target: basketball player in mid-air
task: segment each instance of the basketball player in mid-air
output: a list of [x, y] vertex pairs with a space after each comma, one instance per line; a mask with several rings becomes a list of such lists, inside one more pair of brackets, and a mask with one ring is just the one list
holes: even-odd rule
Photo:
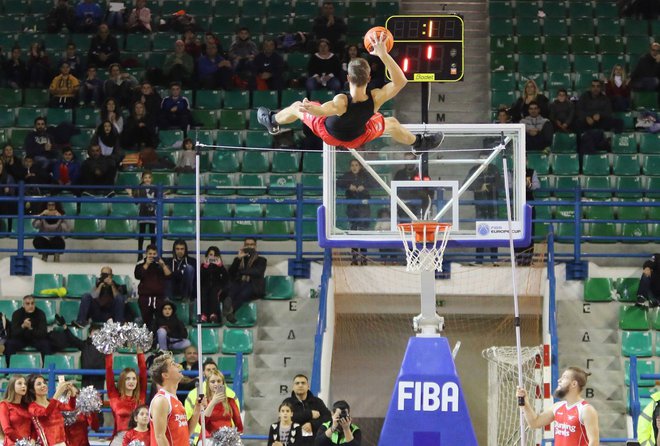
[[517, 396], [524, 398], [524, 415], [528, 424], [532, 429], [541, 428], [554, 422], [554, 446], [599, 446], [599, 428], [597, 411], [581, 397], [581, 393], [587, 382], [587, 378], [590, 374], [577, 367], [568, 367], [559, 378], [557, 387], [554, 393], [555, 397], [562, 400], [554, 404], [552, 408], [538, 414], [534, 411], [527, 397], [527, 392], [523, 389], [517, 388]]
[[322, 104], [305, 99], [296, 102], [276, 113], [264, 107], [260, 107], [257, 114], [258, 122], [266, 127], [271, 134], [279, 134], [280, 126], [300, 120], [327, 144], [355, 149], [384, 134], [390, 135], [395, 141], [412, 147], [413, 152], [423, 152], [439, 147], [443, 138], [442, 133], [423, 135], [414, 135], [404, 127], [393, 117], [384, 118], [378, 111], [383, 104], [397, 95], [408, 82], [404, 73], [387, 51], [385, 40], [385, 33], [381, 33], [379, 38], [368, 35], [373, 48], [372, 53], [380, 58], [391, 75], [392, 81], [379, 89], [368, 90], [367, 85], [370, 79], [370, 65], [364, 58], [353, 59], [348, 66], [349, 94], [338, 94], [332, 100]]

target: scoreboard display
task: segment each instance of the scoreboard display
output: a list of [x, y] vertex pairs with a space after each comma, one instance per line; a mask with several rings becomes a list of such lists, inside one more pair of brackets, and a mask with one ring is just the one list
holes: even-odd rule
[[390, 54], [402, 69], [409, 81], [416, 82], [456, 82], [462, 80], [463, 76], [464, 46], [464, 22], [461, 16], [453, 14], [443, 15], [398, 15], [389, 17], [385, 26], [393, 34], [394, 44]]

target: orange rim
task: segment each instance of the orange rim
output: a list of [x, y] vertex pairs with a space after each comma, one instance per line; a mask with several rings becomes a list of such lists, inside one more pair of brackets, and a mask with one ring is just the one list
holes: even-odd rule
[[443, 223], [435, 221], [414, 221], [416, 222], [403, 223], [397, 224], [398, 227], [408, 233], [413, 232], [415, 233], [415, 243], [422, 243], [426, 240], [427, 244], [435, 241], [436, 228], [439, 234], [449, 231], [452, 225], [449, 223]]

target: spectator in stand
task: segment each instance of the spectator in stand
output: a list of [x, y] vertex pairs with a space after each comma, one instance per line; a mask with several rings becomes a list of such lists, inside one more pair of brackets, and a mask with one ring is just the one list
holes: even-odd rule
[[35, 229], [39, 231], [39, 235], [33, 239], [33, 245], [36, 250], [41, 251], [47, 250], [56, 252], [42, 252], [41, 256], [43, 261], [47, 261], [49, 255], [53, 255], [54, 262], [59, 262], [61, 253], [65, 248], [65, 242], [62, 235], [56, 235], [49, 237], [42, 234], [55, 233], [66, 233], [70, 232], [70, 223], [65, 219], [59, 217], [64, 217], [64, 212], [59, 204], [55, 202], [49, 201], [42, 212], [38, 214], [38, 218], [32, 219], [32, 224]]
[[8, 143], [4, 145], [0, 159], [3, 163], [4, 169], [8, 174], [12, 176], [15, 181], [20, 181], [24, 179], [25, 175], [25, 170], [22, 161], [19, 157], [14, 154], [14, 147]]
[[[18, 183], [16, 180], [7, 169], [3, 161], [0, 160], [0, 197], [13, 197], [18, 195]], [[14, 201], [0, 201], [0, 215], [17, 215], [17, 203]], [[5, 224], [5, 220], [3, 217], [0, 221], [0, 230], [7, 231], [11, 231], [12, 227], [12, 218], [7, 218]]]
[[192, 115], [190, 109], [190, 104], [187, 98], [181, 95], [181, 84], [175, 82], [170, 85], [170, 95], [162, 100], [159, 118], [159, 129], [179, 129], [187, 132], [192, 122]]
[[128, 446], [137, 444], [150, 445], [150, 432], [149, 428], [150, 424], [149, 409], [147, 405], [139, 405], [132, 413], [128, 426], [129, 430], [123, 438], [122, 446]]
[[39, 164], [34, 162], [32, 155], [25, 155], [23, 162], [23, 167], [25, 172], [24, 181], [27, 184], [36, 186], [26, 188], [26, 195], [41, 195], [42, 193], [37, 185], [50, 184], [50, 172], [41, 168]]
[[96, 323], [104, 323], [110, 320], [120, 323], [125, 322], [125, 305], [127, 297], [127, 290], [125, 285], [120, 285], [114, 280], [113, 271], [108, 265], [101, 268], [100, 276], [97, 279], [94, 287], [89, 293], [85, 293], [82, 297], [77, 317], [71, 324], [77, 327], [82, 328], [87, 327], [89, 319]]
[[120, 53], [118, 44], [116, 38], [110, 34], [110, 30], [106, 24], [101, 24], [98, 28], [98, 33], [91, 40], [87, 58], [88, 64], [93, 65], [98, 68], [106, 68], [115, 63], [119, 62]]
[[23, 296], [22, 306], [12, 314], [11, 325], [5, 347], [6, 364], [10, 364], [11, 355], [29, 346], [36, 348], [43, 355], [52, 354], [52, 350], [47, 331], [47, 323], [45, 314], [41, 309], [36, 308], [34, 296], [29, 295]]
[[133, 107], [133, 111], [127, 120], [125, 125], [125, 129], [121, 136], [122, 146], [124, 149], [137, 150], [146, 147], [155, 147], [157, 144], [157, 138], [155, 120], [153, 116], [148, 115], [145, 106], [142, 102], [136, 102]]
[[153, 329], [160, 350], [182, 350], [191, 345], [185, 325], [176, 314], [177, 309], [173, 302], [166, 300], [160, 308], [160, 312], [155, 318], [155, 323]]
[[660, 87], [660, 42], [653, 42], [650, 47], [649, 53], [641, 57], [634, 69], [631, 75], [631, 86], [633, 91], [657, 91]]
[[496, 119], [495, 119], [493, 123], [500, 124], [512, 123], [511, 122], [511, 118], [506, 108], [500, 108], [497, 113]]
[[552, 144], [553, 134], [553, 128], [551, 122], [546, 118], [540, 115], [540, 106], [535, 102], [533, 101], [528, 104], [528, 115], [521, 119], [519, 122], [525, 124], [526, 132], [526, 151], [543, 151], [550, 148], [548, 147]]
[[188, 28], [183, 34], [182, 39], [184, 43], [185, 50], [193, 59], [195, 62], [201, 54], [202, 50], [202, 45], [200, 39], [196, 35], [194, 31]]
[[386, 81], [385, 76], [385, 66], [383, 62], [379, 57], [369, 54], [366, 58], [370, 66], [371, 71], [370, 80], [368, 84], [368, 89], [381, 88], [385, 85]]
[[32, 374], [27, 377], [27, 384], [28, 392], [26, 398], [28, 404], [28, 412], [32, 419], [35, 432], [35, 437], [39, 439], [41, 444], [52, 445], [59, 445], [66, 444], [65, 422], [62, 412], [75, 410], [76, 396], [79, 390], [70, 382], [63, 382], [59, 383], [52, 399], [48, 400], [48, 386], [45, 378], [40, 375]]
[[124, 122], [123, 119], [123, 115], [121, 109], [118, 105], [116, 100], [112, 97], [108, 97], [103, 104], [101, 108], [100, 115], [102, 121], [109, 121], [112, 125], [117, 134], [121, 134], [123, 131]]
[[87, 76], [83, 81], [81, 85], [81, 91], [80, 100], [86, 105], [93, 107], [101, 103], [103, 96], [103, 81], [97, 78], [97, 70], [95, 66], [92, 65], [87, 68]]
[[16, 89], [22, 88], [26, 85], [27, 75], [27, 68], [25, 63], [22, 58], [21, 49], [16, 46], [11, 49], [11, 57], [3, 63], [3, 74], [6, 79], [8, 87]]
[[80, 82], [75, 76], [70, 73], [70, 66], [67, 61], [60, 64], [60, 74], [54, 77], [50, 84], [49, 91], [51, 96], [49, 106], [52, 108], [74, 108], [77, 104], [77, 99]]
[[218, 52], [218, 45], [213, 43], [207, 43], [205, 53], [201, 55], [197, 61], [197, 74], [202, 88], [209, 89], [219, 89], [230, 90], [232, 87], [232, 80], [233, 72], [231, 62], [223, 57]]
[[182, 149], [179, 153], [179, 157], [177, 163], [177, 165], [175, 169], [177, 173], [191, 173], [195, 171], [196, 159], [195, 161], [196, 155], [193, 141], [189, 138], [184, 138], [182, 145]]
[[78, 54], [76, 44], [72, 42], [68, 43], [64, 55], [64, 57], [59, 61], [60, 67], [63, 62], [69, 63], [70, 73], [78, 79], [82, 79], [82, 76], [84, 76], [83, 61], [80, 55]]
[[137, 264], [134, 271], [134, 278], [140, 281], [138, 288], [138, 301], [143, 322], [149, 327], [152, 323], [155, 314], [165, 301], [166, 289], [165, 281], [170, 279], [172, 272], [162, 258], [158, 258], [158, 251], [155, 245], [151, 244], [146, 247], [144, 260]]
[[303, 435], [301, 443], [303, 446], [312, 445], [314, 436], [323, 423], [331, 419], [331, 414], [323, 401], [311, 393], [308, 377], [302, 374], [297, 374], [293, 380], [293, 389], [290, 397], [286, 398], [283, 402], [289, 404], [293, 409], [293, 413], [292, 420], [302, 426]]
[[301, 425], [292, 421], [293, 412], [293, 407], [291, 403], [287, 402], [282, 402], [278, 408], [278, 421], [270, 426], [268, 437], [268, 446], [286, 446], [292, 444], [296, 444], [296, 440], [298, 440], [298, 444], [302, 444], [303, 437]]
[[106, 98], [115, 98], [117, 101], [117, 106], [128, 108], [132, 103], [132, 97], [134, 88], [138, 85], [138, 81], [133, 76], [126, 72], [122, 72], [119, 63], [115, 63], [110, 66], [108, 71], [109, 75], [108, 79], [104, 82], [104, 93]]
[[83, 0], [75, 7], [76, 31], [82, 33], [89, 33], [96, 32], [97, 28], [100, 29], [101, 22], [103, 17], [103, 12], [100, 6], [92, 0]]
[[51, 171], [52, 178], [55, 183], [63, 186], [76, 185], [79, 181], [81, 170], [81, 165], [75, 158], [73, 151], [70, 147], [66, 147], [62, 151], [61, 159], [57, 163], [53, 164], [52, 173]]
[[534, 80], [530, 79], [525, 83], [523, 95], [512, 105], [510, 112], [513, 122], [520, 122], [521, 119], [529, 114], [528, 110], [529, 104], [533, 101], [537, 103], [540, 109], [540, 115], [544, 117], [549, 117], [549, 101], [547, 97], [542, 94]]
[[[74, 335], [68, 327], [62, 315], [56, 314], [55, 318], [58, 325], [62, 327], [62, 330], [54, 330], [49, 333], [54, 350], [61, 351], [74, 347], [80, 350], [80, 360], [81, 368], [88, 369], [103, 370], [105, 366], [105, 355], [99, 351], [93, 344], [92, 339], [92, 335], [100, 328], [93, 325], [89, 328], [89, 333], [86, 340], [83, 340]], [[104, 377], [96, 375], [82, 375], [82, 386], [85, 387], [91, 385], [96, 389], [100, 389], [104, 388]]]
[[48, 34], [56, 34], [63, 30], [61, 28], [65, 28], [70, 32], [74, 32], [75, 20], [75, 9], [69, 4], [67, 0], [57, 0], [56, 4], [49, 12], [46, 17], [46, 26]]
[[[470, 186], [468, 190], [472, 190], [475, 204], [475, 212], [476, 220], [493, 220], [497, 218], [498, 206], [497, 201], [499, 192], [503, 186], [503, 180], [498, 167], [494, 164], [488, 164], [484, 171], [475, 180]], [[487, 250], [491, 253], [490, 258], [494, 265], [496, 265], [498, 248], [494, 247], [487, 248], [481, 247], [476, 247], [476, 262], [472, 265], [479, 265], [483, 263], [484, 257], [483, 253]], [[470, 178], [481, 166], [477, 164], [470, 169], [466, 178]], [[490, 155], [490, 151], [483, 151], [479, 156], [482, 161]]]
[[243, 433], [243, 426], [239, 408], [236, 398], [228, 397], [226, 390], [226, 381], [224, 375], [219, 371], [215, 369], [210, 375], [206, 381], [206, 392], [205, 396], [208, 403], [204, 413], [205, 419], [205, 428], [206, 438], [211, 438], [214, 432], [224, 427], [235, 427], [239, 433]]
[[229, 49], [229, 59], [231, 60], [233, 67], [235, 73], [242, 78], [250, 81], [254, 76], [254, 59], [258, 52], [258, 47], [252, 39], [248, 27], [241, 27], [236, 34], [234, 40]]
[[35, 42], [31, 44], [28, 56], [28, 60], [26, 65], [28, 82], [28, 87], [33, 88], [46, 88], [49, 84], [51, 72], [50, 61], [44, 49], [40, 43]]
[[196, 260], [189, 255], [188, 248], [186, 241], [182, 239], [178, 239], [174, 241], [172, 249], [172, 257], [164, 260], [172, 272], [169, 283], [171, 286], [167, 294], [169, 298], [188, 300], [192, 300], [194, 296], [196, 269]]
[[198, 352], [197, 348], [193, 345], [192, 345], [184, 349], [184, 361], [180, 365], [184, 371], [197, 371], [199, 367], [198, 360]]
[[209, 322], [214, 323], [218, 322], [219, 304], [223, 291], [226, 287], [229, 280], [229, 276], [226, 268], [223, 264], [221, 254], [219, 248], [215, 246], [210, 246], [206, 252], [206, 260], [202, 263], [200, 272], [201, 288], [201, 321], [204, 323]]
[[[350, 44], [345, 47], [344, 53], [344, 57], [342, 63], [342, 78], [346, 78], [348, 74], [348, 65], [351, 61], [360, 57], [359, 49], [356, 44]], [[348, 88], [348, 81], [346, 80], [343, 85], [343, 88], [347, 90]]]
[[624, 112], [630, 110], [631, 96], [629, 82], [624, 69], [621, 65], [617, 64], [612, 69], [610, 77], [605, 86], [605, 90], [606, 96], [610, 99], [612, 106], [612, 110], [615, 112]]
[[20, 440], [24, 439], [31, 440], [35, 440], [33, 433], [32, 421], [27, 409], [26, 394], [27, 396], [27, 386], [25, 377], [17, 374], [13, 374], [7, 384], [4, 398], [0, 403], [0, 425], [4, 434], [4, 446], [13, 446]]
[[[350, 230], [368, 230], [371, 223], [371, 213], [368, 201], [371, 197], [369, 191], [372, 185], [372, 177], [363, 168], [358, 160], [354, 159], [350, 162], [349, 171], [344, 173], [337, 183], [337, 187], [344, 190], [345, 198], [351, 202], [346, 207], [346, 214], [348, 218]], [[366, 248], [351, 248], [352, 260], [351, 265], [366, 265], [367, 260], [365, 256], [367, 251]]]
[[648, 305], [651, 309], [660, 306], [660, 270], [659, 266], [660, 258], [660, 254], [654, 254], [650, 259], [644, 262], [643, 267], [643, 272], [641, 276], [637, 293], [637, 306], [644, 306]]
[[260, 90], [280, 90], [284, 88], [284, 82], [283, 75], [285, 63], [281, 55], [276, 50], [276, 41], [272, 38], [265, 38], [262, 45], [262, 51], [257, 54], [253, 62], [255, 74], [255, 84], [253, 88]]
[[242, 305], [252, 300], [262, 298], [265, 294], [265, 274], [267, 263], [266, 259], [258, 254], [257, 249], [257, 241], [253, 238], [249, 237], [244, 239], [244, 244], [229, 269], [230, 282], [226, 291], [222, 309], [224, 317], [230, 322], [235, 323], [236, 321], [234, 314]]
[[133, 98], [133, 102], [140, 102], [144, 104], [146, 109], [146, 114], [154, 119], [159, 115], [162, 99], [159, 93], [155, 91], [151, 83], [146, 81], [144, 81], [136, 92]]
[[308, 65], [308, 78], [306, 82], [306, 88], [310, 93], [315, 90], [323, 89], [327, 89], [337, 93], [341, 90], [342, 86], [341, 77], [341, 64], [339, 58], [335, 54], [330, 51], [330, 42], [326, 39], [321, 39], [318, 43], [318, 51], [310, 59]]
[[181, 40], [176, 40], [173, 53], [168, 54], [163, 65], [163, 73], [167, 82], [179, 82], [187, 86], [191, 85], [192, 78], [194, 73], [195, 64], [192, 56], [186, 52], [184, 42]]
[[556, 99], [549, 106], [550, 119], [555, 132], [569, 133], [572, 131], [573, 123], [575, 116], [575, 108], [573, 102], [569, 99], [568, 94], [566, 89], [562, 88], [558, 90]]
[[145, 404], [146, 400], [147, 382], [147, 371], [145, 358], [143, 352], [138, 348], [137, 353], [138, 372], [131, 368], [127, 368], [123, 369], [119, 376], [117, 384], [115, 385], [113, 366], [113, 354], [105, 355], [106, 387], [114, 422], [113, 432], [110, 446], [120, 446], [127, 431], [132, 412], [140, 405]]
[[220, 40], [213, 32], [207, 31], [204, 36], [204, 41], [201, 45], [201, 52], [200, 56], [205, 53], [209, 45], [217, 45], [218, 54], [225, 56], [223, 47]]
[[617, 133], [621, 133], [623, 126], [623, 122], [619, 119], [612, 117], [612, 107], [609, 98], [602, 92], [602, 84], [600, 80], [595, 79], [591, 81], [591, 88], [580, 97], [577, 106], [577, 121], [576, 125], [577, 129], [580, 134], [586, 131], [599, 129], [606, 131], [613, 130]]
[[142, 260], [142, 252], [145, 234], [151, 234], [151, 243], [148, 247], [156, 244], [155, 230], [156, 200], [157, 189], [152, 186], [153, 176], [151, 172], [147, 170], [142, 173], [140, 186], [135, 189], [127, 189], [128, 194], [135, 198], [144, 199], [148, 199], [149, 201], [137, 203], [139, 210], [139, 215], [141, 218], [138, 224], [139, 231], [138, 244], [138, 261]]
[[53, 149], [50, 136], [47, 129], [46, 118], [40, 116], [34, 119], [34, 130], [30, 131], [25, 137], [23, 147], [27, 156], [31, 156], [40, 169], [50, 171], [50, 162], [59, 156], [59, 153]]
[[346, 24], [342, 18], [335, 16], [334, 5], [333, 1], [324, 1], [322, 6], [321, 15], [315, 18], [313, 26], [313, 33], [316, 41], [327, 40], [334, 51], [341, 51], [343, 48], [343, 37], [347, 30]]
[[131, 10], [128, 16], [126, 27], [128, 32], [151, 33], [152, 29], [151, 24], [151, 11], [146, 5], [146, 0], [136, 0], [135, 8]]
[[[81, 171], [80, 184], [90, 186], [114, 186], [116, 171], [116, 163], [110, 158], [102, 156], [100, 145], [92, 144], [88, 150], [88, 158], [84, 160], [81, 166]], [[108, 193], [108, 190], [96, 189], [90, 189], [88, 192], [94, 195], [104, 195]]]
[[97, 145], [101, 148], [101, 153], [104, 157], [109, 158], [117, 165], [118, 165], [122, 157], [120, 152], [119, 137], [118, 133], [109, 120], [105, 120], [98, 126], [90, 144]]

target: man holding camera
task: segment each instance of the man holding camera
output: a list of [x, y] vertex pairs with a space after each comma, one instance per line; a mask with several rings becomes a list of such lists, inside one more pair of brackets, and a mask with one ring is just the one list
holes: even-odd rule
[[126, 286], [117, 284], [114, 280], [112, 269], [108, 266], [101, 267], [101, 273], [94, 288], [91, 293], [87, 293], [82, 296], [77, 318], [72, 324], [77, 327], [82, 328], [88, 325], [88, 321], [91, 317], [92, 322], [106, 322], [109, 318], [116, 322], [123, 323], [125, 319]]
[[236, 320], [234, 313], [244, 304], [252, 300], [262, 298], [265, 294], [265, 272], [267, 264], [267, 260], [256, 252], [257, 242], [255, 238], [245, 238], [243, 247], [239, 250], [238, 254], [229, 269], [230, 282], [226, 291], [226, 297], [223, 303], [222, 312], [227, 321], [234, 323]]
[[150, 328], [155, 314], [165, 301], [166, 289], [166, 280], [169, 280], [172, 273], [170, 269], [164, 261], [158, 257], [158, 251], [155, 245], [151, 244], [147, 246], [144, 259], [136, 265], [134, 272], [135, 279], [139, 280], [138, 291], [138, 302], [143, 322]]
[[350, 407], [347, 402], [343, 400], [339, 400], [333, 404], [332, 411], [332, 420], [324, 423], [318, 432], [313, 446], [325, 446], [341, 444], [347, 446], [361, 446], [361, 431], [357, 425], [351, 422]]

